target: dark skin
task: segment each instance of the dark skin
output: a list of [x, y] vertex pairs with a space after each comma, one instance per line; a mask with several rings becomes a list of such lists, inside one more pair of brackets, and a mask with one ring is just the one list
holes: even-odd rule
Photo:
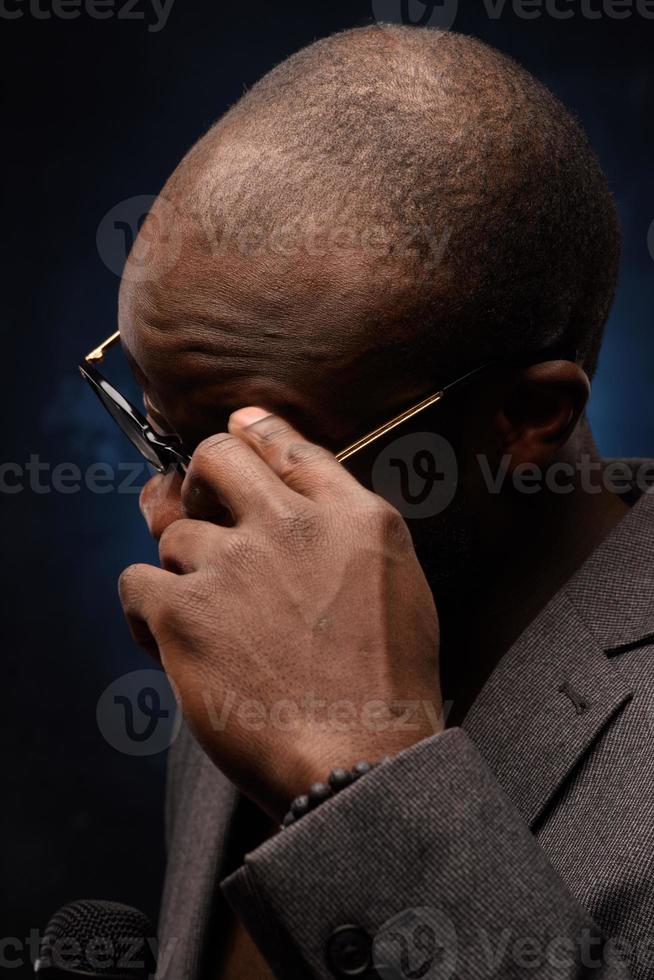
[[[448, 718], [460, 720], [499, 657], [626, 512], [626, 504], [601, 486], [599, 471], [594, 477], [600, 493], [590, 495], [577, 488], [573, 494], [558, 495], [545, 491], [536, 497], [505, 493], [490, 496], [482, 481], [475, 455], [485, 454], [494, 473], [506, 453], [511, 455], [509, 474], [525, 463], [545, 467], [559, 461], [574, 462], [583, 453], [600, 460], [586, 426], [579, 424], [589, 393], [589, 382], [581, 367], [559, 360], [520, 370], [496, 373], [429, 415], [429, 424], [458, 446], [466, 508], [481, 531], [476, 542], [475, 577], [465, 571], [466, 612], [447, 608], [450, 587], [438, 604], [445, 635], [456, 636], [456, 654], [450, 659], [441, 648], [441, 672], [448, 676], [446, 699], [453, 704]], [[150, 419], [161, 431], [174, 431], [192, 448], [213, 433], [227, 429], [231, 412], [253, 403], [294, 423], [308, 438], [336, 452], [377, 422], [390, 417], [434, 389], [429, 378], [397, 378], [390, 384], [393, 366], [381, 365], [382, 385], [375, 376], [362, 383], [361, 357], [341, 364], [334, 378], [328, 373], [335, 355], [321, 338], [323, 317], [332, 324], [333, 337], [339, 337], [339, 323], [363, 322], [368, 297], [360, 294], [364, 270], [342, 284], [339, 298], [350, 296], [350, 307], [327, 309], [324, 297], [317, 312], [312, 301], [318, 276], [314, 268], [293, 276], [294, 290], [277, 313], [290, 325], [288, 350], [301, 343], [315, 343], [321, 354], [318, 369], [326, 372], [323, 382], [316, 386], [311, 375], [293, 383], [282, 370], [288, 351], [281, 346], [278, 363], [272, 358], [266, 378], [248, 373], [247, 343], [254, 351], [271, 346], [267, 337], [269, 305], [260, 296], [268, 289], [282, 305], [275, 281], [263, 287], [259, 268], [241, 257], [238, 264], [221, 266], [221, 281], [237, 320], [246, 325], [244, 342], [226, 321], [209, 334], [207, 358], [185, 353], [191, 343], [183, 332], [150, 327], [142, 288], [125, 283], [121, 292], [120, 323], [123, 344], [143, 386]], [[152, 534], [158, 540], [170, 522], [189, 515], [181, 500], [181, 479], [173, 475], [153, 478], [142, 492], [141, 505]], [[439, 526], [420, 520], [409, 525], [418, 552], [439, 548]], [[210, 492], [195, 515], [223, 523], [230, 518]], [[342, 268], [323, 271], [324, 281], [332, 283]], [[275, 270], [280, 283], [291, 277], [284, 265]], [[171, 320], [185, 299], [176, 293]], [[150, 320], [167, 322], [160, 308]], [[338, 417], [343, 404], [348, 406], [345, 418]], [[447, 511], [436, 522], [447, 523]], [[351, 405], [353, 391], [360, 401]], [[206, 270], [195, 269], [192, 279]], [[365, 334], [360, 341], [365, 354]]]
[[[443, 435], [457, 451], [459, 493], [444, 513], [409, 523], [371, 491], [369, 460], [355, 460], [349, 471], [330, 455], [458, 375], [457, 355], [473, 357], [474, 337], [460, 335], [458, 355], [445, 330], [421, 337], [424, 310], [436, 324], [465, 323], [464, 309], [490, 309], [475, 293], [475, 283], [513, 269], [501, 223], [538, 220], [551, 199], [536, 186], [552, 155], [551, 108], [525, 79], [488, 49], [450, 34], [429, 46], [425, 32], [404, 34], [374, 28], [336, 39], [316, 67], [305, 62], [229, 112], [183, 160], [141, 231], [128, 265], [120, 296], [120, 332], [155, 426], [177, 433], [195, 453], [187, 477], [156, 477], [141, 494], [144, 516], [160, 547], [162, 568], [130, 567], [120, 581], [123, 606], [135, 637], [160, 658], [179, 694], [187, 723], [217, 766], [270, 822], [242, 833], [236, 850], [250, 850], [279, 823], [292, 798], [336, 766], [396, 753], [461, 721], [497, 660], [624, 514], [627, 506], [604, 489], [590, 495], [576, 481], [571, 494], [518, 494], [509, 484], [521, 465], [547, 466], [597, 455], [582, 417], [590, 386], [582, 367], [559, 360], [521, 370], [498, 369], [421, 419], [422, 428]], [[223, 946], [219, 976], [247, 980], [269, 972], [238, 922]], [[302, 711], [283, 726], [273, 714], [282, 702], [302, 704], [307, 692], [330, 707], [349, 705], [350, 714], [323, 712], [317, 721]], [[445, 251], [400, 258], [402, 233], [417, 221]], [[482, 455], [492, 473], [508, 458], [506, 486], [498, 493], [488, 493], [476, 456]], [[294, 221], [293, 255], [275, 247], [273, 235]], [[247, 703], [264, 710], [264, 725], [248, 726], [238, 709]], [[409, 727], [397, 706], [409, 700], [417, 707]], [[561, 329], [552, 296], [537, 297]], [[554, 170], [566, 183], [566, 153], [560, 150]], [[471, 249], [482, 265], [465, 283]], [[426, 170], [443, 176], [436, 187], [422, 181]], [[369, 232], [387, 244], [362, 249]], [[255, 240], [260, 230], [264, 241], [251, 252], [242, 236]], [[323, 239], [304, 234], [314, 217]], [[414, 357], [424, 339], [432, 357]], [[230, 703], [220, 728], [211, 721]], [[408, 370], [403, 349], [418, 363]]]
[[[537, 495], [488, 494], [474, 461], [483, 452], [493, 472], [508, 454], [510, 475], [525, 462], [545, 468], [555, 461], [573, 461], [593, 446], [581, 421], [590, 388], [583, 368], [563, 360], [522, 369], [499, 370], [431, 417], [431, 423], [457, 446], [465, 513], [475, 526], [474, 573], [435, 585], [426, 578], [415, 552], [437, 553], [447, 511], [433, 522], [415, 522], [409, 531], [398, 513], [354, 479], [329, 453], [433, 390], [429, 378], [391, 378], [395, 366], [366, 355], [365, 330], [335, 369], [339, 332], [365, 320], [367, 300], [356, 263], [354, 282], [343, 267], [324, 270], [319, 315], [314, 306], [315, 268], [295, 276], [293, 292], [282, 299], [284, 275], [266, 281], [244, 260], [220, 274], [226, 314], [214, 328], [172, 329], [185, 295], [157, 286], [158, 307], [147, 289], [125, 283], [121, 292], [120, 327], [124, 347], [142, 384], [151, 420], [197, 449], [187, 476], [156, 476], [144, 489], [140, 504], [151, 532], [160, 543], [161, 569], [133, 565], [121, 578], [121, 597], [134, 637], [157, 655], [179, 691], [187, 723], [215, 763], [270, 819], [271, 833], [293, 799], [335, 766], [394, 754], [444, 729], [443, 701], [453, 702], [447, 723], [459, 723], [494, 665], [531, 620], [626, 512], [626, 506], [610, 492]], [[225, 950], [220, 976], [265, 977], [266, 968], [239, 924]], [[322, 703], [355, 705], [344, 727], [342, 713], [310, 719], [300, 714], [287, 726], [269, 721], [281, 701], [301, 704], [308, 690]], [[264, 706], [267, 723], [255, 730], [244, 723], [237, 706], [246, 702]], [[288, 337], [269, 337], [267, 292], [275, 297], [277, 319], [288, 324]], [[305, 371], [288, 363], [288, 351], [305, 344], [318, 354]], [[231, 697], [236, 705], [219, 731], [211, 721]], [[409, 727], [396, 706], [409, 700], [419, 706]], [[366, 362], [378, 371], [362, 383]], [[337, 297], [329, 310], [327, 282]], [[329, 338], [322, 337], [324, 322], [330, 322]], [[366, 712], [375, 701], [374, 724]], [[202, 339], [203, 354], [191, 353]]]

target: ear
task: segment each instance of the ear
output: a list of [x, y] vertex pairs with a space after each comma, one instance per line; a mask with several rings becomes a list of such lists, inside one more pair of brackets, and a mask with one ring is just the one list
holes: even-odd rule
[[502, 453], [511, 456], [510, 472], [519, 464], [530, 463], [543, 467], [548, 464], [569, 438], [583, 413], [590, 394], [590, 382], [583, 368], [573, 362], [561, 360], [541, 363], [521, 370], [506, 389], [496, 420], [501, 442]]

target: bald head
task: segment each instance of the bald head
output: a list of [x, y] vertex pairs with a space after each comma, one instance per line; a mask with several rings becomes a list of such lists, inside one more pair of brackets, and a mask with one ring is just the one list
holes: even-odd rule
[[580, 349], [592, 374], [615, 284], [619, 247], [615, 210], [602, 173], [579, 126], [549, 92], [511, 60], [472, 38], [424, 29], [377, 26], [338, 34], [297, 53], [263, 78], [190, 151], [168, 182], [141, 233], [148, 241], [148, 277], [134, 276], [129, 262], [121, 292], [121, 332], [150, 392], [185, 437], [193, 440], [216, 429], [222, 414], [245, 402], [257, 402], [302, 422], [308, 433], [334, 443], [369, 421], [460, 372], [492, 358], [538, 349], [562, 340]]

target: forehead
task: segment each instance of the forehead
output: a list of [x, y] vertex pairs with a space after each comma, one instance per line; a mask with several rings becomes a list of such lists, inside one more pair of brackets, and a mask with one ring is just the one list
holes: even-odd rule
[[120, 291], [119, 324], [122, 342], [142, 385], [166, 411], [166, 416], [179, 429], [196, 438], [215, 431], [233, 409], [249, 403], [286, 413], [292, 421], [299, 420], [327, 440], [341, 438], [353, 416], [361, 415], [365, 402], [388, 398], [389, 386], [385, 362], [385, 320], [393, 313], [379, 303], [380, 290], [372, 287], [372, 277], [363, 264], [340, 256], [319, 263], [285, 257], [212, 255], [188, 247], [173, 266], [152, 263], [148, 277], [131, 277], [128, 266]]

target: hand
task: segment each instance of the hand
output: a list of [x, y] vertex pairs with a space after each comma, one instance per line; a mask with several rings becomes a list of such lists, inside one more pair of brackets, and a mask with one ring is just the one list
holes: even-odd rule
[[[161, 570], [144, 564], [129, 567], [119, 579], [122, 604], [135, 639], [158, 654], [178, 693], [187, 723], [214, 762], [240, 788], [273, 817], [280, 820], [292, 799], [334, 768], [391, 755], [442, 729], [442, 707], [438, 671], [439, 626], [432, 594], [414, 552], [409, 531], [397, 510], [361, 486], [327, 451], [309, 443], [281, 419], [256, 409], [244, 409], [231, 416], [229, 431], [204, 440], [194, 454], [177, 502], [161, 494], [146, 502], [149, 524], [158, 531], [166, 522], [166, 514], [187, 515], [168, 524], [159, 539]], [[210, 522], [226, 508], [232, 516], [232, 527]]]

